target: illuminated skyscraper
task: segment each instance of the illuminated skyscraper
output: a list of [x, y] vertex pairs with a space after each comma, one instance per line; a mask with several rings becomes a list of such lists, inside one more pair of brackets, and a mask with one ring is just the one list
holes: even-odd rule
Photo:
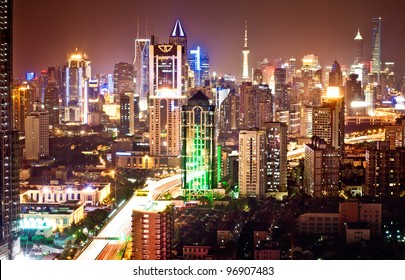
[[214, 184], [214, 177], [215, 143], [215, 106], [210, 104], [210, 99], [201, 91], [197, 91], [187, 102], [187, 104], [182, 106], [182, 151], [181, 155], [182, 183], [183, 196], [188, 200], [192, 200], [203, 196], [212, 199]]
[[199, 46], [195, 49], [191, 50], [188, 59], [190, 67], [190, 68], [194, 73], [194, 84], [199, 87], [205, 85], [205, 81], [210, 79], [209, 72], [209, 56], [207, 51], [203, 51]]
[[[186, 98], [182, 93], [182, 45], [160, 44], [160, 45], [150, 45], [149, 72], [149, 83], [150, 101], [149, 105], [150, 141], [150, 152], [151, 156], [155, 156], [157, 160], [170, 160], [168, 159], [176, 160], [180, 154], [181, 143], [180, 141], [181, 109], [182, 101]], [[154, 165], [156, 166], [164, 166], [163, 161]], [[175, 164], [181, 163], [179, 161]]]
[[91, 77], [91, 71], [90, 62], [86, 54], [82, 55], [77, 51], [69, 57], [65, 69], [65, 89], [66, 89], [64, 102], [65, 110], [65, 114], [64, 118], [65, 122], [79, 122], [83, 124], [87, 124], [88, 114], [88, 106], [89, 102], [88, 98], [89, 80]]
[[381, 64], [381, 17], [377, 17], [372, 19], [372, 39], [371, 68], [371, 72], [375, 74], [377, 74], [378, 81], [378, 83], [380, 78]]
[[239, 191], [241, 196], [264, 196], [266, 189], [266, 134], [264, 130], [252, 129], [250, 130], [241, 130], [239, 134]]
[[356, 36], [354, 39], [355, 49], [355, 53], [354, 64], [357, 64], [362, 63], [363, 60], [362, 55], [362, 43], [363, 39], [361, 35], [359, 29]]
[[139, 95], [139, 106], [141, 111], [145, 111], [148, 105], [149, 91], [149, 53], [150, 39], [138, 39], [138, 37], [135, 41], [135, 57], [134, 61], [135, 81], [135, 93]]
[[19, 156], [18, 132], [14, 131], [12, 127], [11, 109], [11, 94], [13, 74], [13, 42], [12, 38], [13, 8], [13, 0], [0, 1], [0, 12], [1, 16], [0, 21], [0, 80], [1, 84], [0, 91], [0, 116], [1, 120], [0, 127], [0, 196], [1, 203], [0, 214], [0, 259], [10, 259], [14, 258], [15, 254], [19, 253], [15, 246], [19, 229], [18, 225], [19, 221], [20, 205], [19, 170], [20, 163]]
[[250, 80], [248, 66], [248, 55], [250, 52], [250, 50], [248, 49], [248, 45], [247, 26], [247, 21], [245, 21], [245, 30], [244, 43], [244, 47], [242, 51], [243, 55], [243, 65], [242, 80], [246, 81]]

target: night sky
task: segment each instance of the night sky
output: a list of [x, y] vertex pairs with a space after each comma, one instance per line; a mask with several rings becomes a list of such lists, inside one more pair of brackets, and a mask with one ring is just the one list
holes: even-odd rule
[[363, 59], [369, 60], [371, 55], [371, 17], [382, 17], [382, 61], [394, 61], [396, 65], [397, 81], [405, 75], [405, 38], [403, 34], [405, 26], [402, 1], [396, 0], [257, 0], [236, 1], [232, 0], [167, 0], [65, 0], [14, 0], [14, 76], [21, 76], [28, 71], [38, 72], [50, 66], [64, 66], [67, 55], [77, 48], [87, 53], [92, 63], [92, 73], [112, 73], [116, 62], [132, 62], [134, 54], [134, 42], [137, 32], [137, 18], [139, 17], [141, 37], [145, 37], [146, 23], [147, 17], [148, 37], [153, 33], [158, 36], [160, 43], [166, 43], [176, 19], [180, 19], [188, 37], [189, 49], [199, 45], [208, 49], [210, 54], [211, 71], [235, 74], [239, 79], [242, 71], [242, 53], [244, 30], [244, 20], [248, 21], [249, 68], [257, 67], [259, 61], [266, 57], [271, 61], [277, 58], [288, 58], [293, 56], [300, 60], [306, 52], [318, 54], [322, 66], [331, 65], [336, 58], [343, 65], [350, 65], [354, 57], [354, 49], [353, 40], [359, 27], [363, 38]]

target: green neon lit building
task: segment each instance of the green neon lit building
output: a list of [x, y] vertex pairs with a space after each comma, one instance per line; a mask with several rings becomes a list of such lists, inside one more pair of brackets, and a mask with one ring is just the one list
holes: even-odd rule
[[181, 156], [182, 178], [182, 194], [187, 201], [194, 200], [203, 197], [205, 197], [212, 201], [213, 195], [213, 190], [216, 184], [214, 175], [216, 150], [215, 141], [215, 127], [214, 116], [215, 106], [210, 104], [210, 99], [201, 91], [197, 91], [187, 102], [187, 104], [182, 106], [182, 124], [181, 129], [182, 151]]

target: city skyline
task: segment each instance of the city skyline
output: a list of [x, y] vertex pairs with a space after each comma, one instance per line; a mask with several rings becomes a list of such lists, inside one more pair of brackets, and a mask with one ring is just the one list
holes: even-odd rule
[[[25, 72], [33, 71], [38, 73], [49, 66], [64, 65], [68, 54], [76, 48], [87, 53], [92, 63], [93, 73], [113, 73], [115, 62], [133, 62], [135, 40], [137, 36], [137, 24], [139, 19], [139, 37], [148, 37], [152, 34], [158, 35], [160, 43], [167, 43], [174, 22], [179, 18], [188, 36], [190, 47], [200, 46], [209, 50], [211, 60], [211, 72], [215, 71], [224, 74], [230, 73], [240, 79], [242, 75], [242, 50], [244, 42], [245, 19], [248, 23], [249, 45], [249, 71], [266, 57], [271, 61], [278, 58], [302, 58], [304, 54], [313, 53], [318, 55], [322, 66], [331, 65], [336, 58], [346, 68], [354, 61], [355, 55], [354, 37], [359, 29], [363, 39], [363, 58], [371, 61], [371, 33], [373, 17], [382, 17], [382, 61], [394, 61], [398, 82], [405, 73], [405, 61], [401, 61], [401, 52], [404, 48], [405, 40], [397, 36], [397, 30], [405, 23], [405, 19], [400, 15], [400, 9], [393, 9], [395, 1], [389, 0], [382, 3], [375, 1], [357, 1], [353, 4], [346, 0], [341, 1], [332, 8], [324, 1], [314, 0], [304, 3], [300, 1], [291, 1], [275, 4], [260, 0], [254, 7], [249, 4], [240, 4], [235, 9], [233, 1], [223, 1], [219, 3], [209, 0], [204, 2], [204, 6], [198, 3], [176, 0], [169, 6], [162, 1], [138, 2], [122, 0], [112, 7], [107, 8], [107, 2], [103, 0], [71, 1], [64, 3], [58, 3], [47, 0], [25, 3], [21, 0], [15, 0], [14, 43], [14, 57], [15, 77], [22, 77]], [[48, 20], [57, 14], [56, 20]], [[38, 30], [34, 26], [42, 26]], [[57, 11], [67, 11], [61, 14]], [[69, 15], [74, 14], [74, 19]]]

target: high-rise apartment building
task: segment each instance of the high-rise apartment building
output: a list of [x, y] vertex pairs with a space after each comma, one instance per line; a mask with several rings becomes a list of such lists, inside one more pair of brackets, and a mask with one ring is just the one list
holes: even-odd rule
[[13, 0], [0, 1], [0, 55], [2, 59], [0, 59], [0, 80], [1, 84], [0, 91], [0, 184], [1, 201], [0, 216], [0, 259], [13, 259], [15, 255], [19, 252], [15, 246], [19, 229], [20, 200], [19, 177], [20, 161], [19, 154], [18, 131], [13, 131], [12, 122], [12, 101], [13, 61], [13, 27]]
[[259, 128], [263, 128], [265, 123], [272, 121], [273, 113], [273, 100], [272, 96], [271, 91], [268, 85], [261, 84], [259, 85], [254, 85], [250, 82], [243, 82], [240, 87], [239, 108], [239, 127], [243, 129]]
[[405, 117], [404, 117], [397, 119], [395, 124], [391, 125], [385, 126], [385, 141], [389, 141], [390, 145], [390, 149], [393, 150], [400, 147], [405, 147]]
[[215, 155], [216, 148], [215, 143], [215, 106], [211, 104], [209, 98], [201, 91], [197, 91], [187, 102], [187, 104], [182, 106], [182, 124], [181, 128], [182, 132], [182, 148], [181, 159], [182, 181], [182, 188], [183, 196], [188, 200], [197, 199], [202, 196], [212, 199], [214, 185]]
[[25, 160], [37, 160], [41, 158], [49, 156], [49, 117], [48, 112], [42, 110], [38, 108], [32, 112], [26, 117], [25, 122]]
[[378, 83], [380, 78], [381, 64], [381, 21], [382, 21], [381, 17], [374, 17], [376, 18], [372, 18], [372, 41], [371, 62], [371, 70], [370, 72], [375, 74], [377, 75]]
[[340, 179], [340, 160], [339, 151], [328, 144], [321, 138], [314, 136], [310, 144], [305, 145], [304, 177], [304, 188], [307, 193], [315, 197], [334, 196], [338, 195]]
[[75, 53], [70, 56], [65, 67], [65, 96], [63, 104], [65, 107], [64, 122], [78, 122], [87, 125], [89, 100], [88, 101], [89, 80], [91, 77], [91, 72], [90, 61], [86, 54], [79, 53], [76, 48]]
[[266, 153], [267, 157], [266, 164], [266, 173], [267, 177], [266, 182], [266, 192], [277, 191], [286, 191], [287, 183], [287, 125], [283, 123], [279, 122], [270, 122], [266, 124], [266, 134], [267, 138], [266, 145]]
[[401, 149], [390, 149], [390, 143], [387, 141], [379, 141], [374, 148], [368, 149], [366, 152], [366, 186], [368, 190], [367, 195], [381, 197], [392, 197], [399, 196], [401, 187], [401, 177], [405, 171], [405, 150]]
[[241, 196], [257, 196], [259, 197], [264, 196], [266, 189], [266, 133], [264, 130], [254, 129], [248, 130], [241, 130], [239, 134], [239, 191]]
[[132, 249], [131, 260], [168, 260], [172, 258], [172, 243], [174, 228], [173, 207], [170, 202], [160, 201], [155, 201], [135, 208], [132, 213]]

